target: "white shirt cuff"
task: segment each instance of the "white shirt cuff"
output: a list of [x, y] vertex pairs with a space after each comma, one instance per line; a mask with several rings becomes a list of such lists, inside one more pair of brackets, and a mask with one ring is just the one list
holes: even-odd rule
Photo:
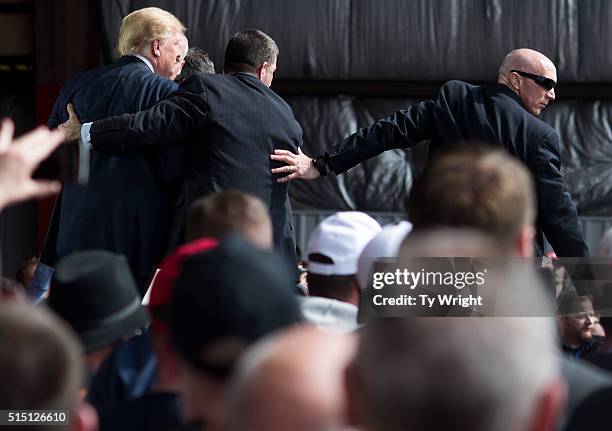
[[90, 133], [90, 129], [93, 123], [89, 122], [90, 123], [86, 123], [82, 124], [81, 131], [81, 139], [83, 143], [83, 146], [88, 149], [92, 149], [91, 138]]

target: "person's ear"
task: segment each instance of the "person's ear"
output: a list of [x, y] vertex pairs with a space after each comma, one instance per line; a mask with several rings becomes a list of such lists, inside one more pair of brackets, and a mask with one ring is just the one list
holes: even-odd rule
[[534, 254], [534, 250], [533, 243], [535, 236], [536, 231], [534, 227], [530, 225], [523, 225], [519, 232], [519, 236], [517, 240], [518, 241], [517, 245], [519, 254], [522, 257], [532, 257]]
[[99, 426], [98, 416], [96, 411], [88, 402], [82, 401], [70, 418], [70, 431], [97, 431]]
[[514, 72], [510, 72], [508, 76], [508, 80], [513, 89], [518, 90], [520, 87], [520, 81], [519, 76], [518, 74]]
[[161, 43], [159, 39], [156, 39], [151, 42], [151, 50], [154, 57], [160, 57], [161, 55]]
[[556, 429], [558, 420], [562, 410], [565, 406], [567, 395], [567, 389], [566, 384], [563, 378], [559, 376], [553, 382], [549, 383], [539, 396], [535, 403], [532, 413], [533, 417], [530, 420], [526, 429], [528, 431], [551, 431]]
[[259, 80], [262, 81], [264, 76], [266, 72], [269, 67], [269, 63], [268, 62], [264, 62], [258, 67], [257, 71], [257, 75]]

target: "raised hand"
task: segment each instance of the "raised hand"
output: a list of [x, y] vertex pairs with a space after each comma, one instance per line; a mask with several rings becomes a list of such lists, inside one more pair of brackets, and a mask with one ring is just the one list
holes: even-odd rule
[[63, 142], [64, 136], [61, 131], [52, 131], [42, 125], [17, 139], [13, 140], [14, 124], [10, 119], [6, 118], [1, 122], [0, 133], [0, 207], [4, 207], [24, 200], [52, 195], [60, 190], [61, 186], [58, 181], [34, 180], [30, 177], [39, 164], [44, 160]]

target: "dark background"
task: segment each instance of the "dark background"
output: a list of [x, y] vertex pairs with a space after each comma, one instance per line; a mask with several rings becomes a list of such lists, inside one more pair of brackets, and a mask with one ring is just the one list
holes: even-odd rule
[[[209, 52], [220, 73], [225, 45], [231, 34], [246, 28], [259, 28], [274, 38], [281, 49], [273, 88], [290, 103], [304, 131], [306, 154], [319, 154], [356, 129], [420, 99], [433, 96], [438, 86], [447, 79], [462, 79], [474, 83], [495, 82], [499, 63], [508, 51], [522, 47], [534, 48], [550, 57], [558, 68], [557, 100], [545, 110], [542, 118], [560, 132], [564, 174], [585, 223], [586, 237], [592, 248], [612, 215], [612, 128], [609, 120], [612, 107], [612, 3], [607, 0], [259, 0], [178, 0], [152, 1], [100, 0], [0, 0], [0, 115], [14, 117], [20, 133], [46, 121], [61, 85], [78, 71], [108, 63], [113, 60], [113, 50], [122, 16], [145, 6], [157, 6], [173, 12], [187, 25], [190, 46], [198, 46]], [[292, 184], [291, 193], [297, 213], [298, 243], [303, 245], [309, 229], [328, 211], [355, 209], [371, 212], [380, 217], [398, 218], [413, 179], [427, 160], [426, 144], [413, 149], [389, 151], [339, 177]], [[43, 240], [53, 199], [6, 209], [0, 218], [4, 273], [11, 276], [20, 260], [37, 253]]]

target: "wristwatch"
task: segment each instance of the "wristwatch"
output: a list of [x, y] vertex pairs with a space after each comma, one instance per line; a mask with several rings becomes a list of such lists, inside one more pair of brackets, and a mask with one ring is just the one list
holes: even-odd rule
[[328, 176], [326, 175], [330, 172], [328, 158], [328, 154], [326, 153], [323, 155], [318, 156], [313, 159], [312, 160], [312, 165], [316, 168], [319, 173], [321, 177]]

